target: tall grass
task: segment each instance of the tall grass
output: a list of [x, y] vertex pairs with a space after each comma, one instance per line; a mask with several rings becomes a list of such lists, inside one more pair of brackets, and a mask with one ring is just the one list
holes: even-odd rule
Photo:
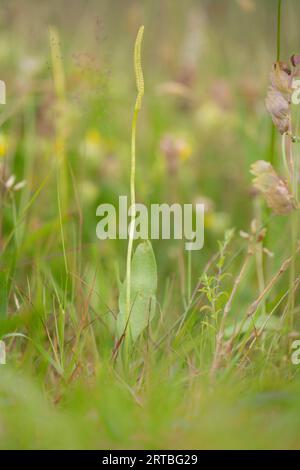
[[[1, 130], [11, 145], [1, 161], [0, 288], [0, 339], [5, 341], [7, 364], [0, 367], [0, 448], [299, 448], [299, 367], [291, 363], [292, 341], [299, 338], [299, 256], [297, 211], [286, 216], [272, 216], [260, 195], [253, 194], [247, 168], [262, 155], [280, 170], [274, 125], [270, 145], [269, 118], [262, 104], [273, 52], [261, 48], [260, 35], [267, 45], [276, 16], [277, 31], [273, 41], [277, 59], [282, 59], [284, 34], [281, 25], [285, 3], [256, 2], [257, 11], [250, 13], [243, 2], [208, 2], [206, 7], [188, 0], [160, 6], [159, 22], [156, 9], [143, 2], [127, 12], [123, 2], [118, 2], [120, 21], [107, 1], [106, 31], [111, 23], [115, 28], [102, 45], [96, 44], [95, 57], [78, 50], [63, 27], [51, 27], [44, 43], [51, 41], [46, 61], [32, 78], [23, 77], [27, 96], [12, 106], [9, 101], [1, 117]], [[130, 130], [130, 203], [134, 208], [137, 197], [147, 204], [167, 200], [174, 186], [179, 202], [192, 202], [202, 197], [207, 205], [205, 248], [184, 260], [184, 249], [178, 242], [160, 240], [138, 244], [134, 252], [136, 212], [132, 211], [128, 245], [118, 240], [98, 241], [95, 237], [95, 209], [100, 202], [115, 202], [128, 188], [129, 134]], [[132, 94], [132, 70], [127, 65], [137, 24], [144, 14], [149, 36], [143, 56], [149, 76], [145, 99], [141, 54], [144, 26], [139, 29], [135, 40], [134, 61], [137, 96]], [[166, 156], [159, 143], [164, 136], [189, 140], [193, 149], [190, 159], [184, 159], [179, 151]], [[241, 35], [244, 21], [257, 28], [251, 42], [238, 45], [233, 41]], [[91, 11], [87, 11], [78, 34], [82, 46], [90, 34]], [[204, 34], [199, 59], [189, 38], [200, 26]], [[294, 143], [293, 193], [298, 195], [297, 142]], [[96, 95], [87, 93], [99, 80], [108, 77], [109, 87]], [[137, 309], [135, 277], [138, 271], [145, 296]], [[132, 313], [143, 315], [143, 323], [133, 339]], [[255, 48], [258, 57], [254, 64], [244, 61], [244, 48]], [[142, 101], [144, 107], [142, 136], [137, 153], [137, 131]], [[6, 183], [16, 173], [16, 183], [26, 179], [27, 185], [16, 191]], [[135, 102], [131, 124], [127, 120], [133, 98]], [[257, 94], [247, 81], [253, 72]], [[261, 83], [258, 76], [259, 62], [263, 65]], [[11, 56], [6, 69], [16, 67]], [[16, 41], [22, 44], [16, 23]], [[255, 20], [260, 13], [262, 26]], [[41, 56], [47, 55], [42, 44]]]

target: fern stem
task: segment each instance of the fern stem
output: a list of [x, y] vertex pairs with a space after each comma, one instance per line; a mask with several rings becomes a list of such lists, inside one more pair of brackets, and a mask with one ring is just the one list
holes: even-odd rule
[[[130, 193], [132, 212], [130, 225], [128, 245], [127, 251], [126, 272], [126, 322], [125, 324], [128, 329], [128, 324], [130, 315], [131, 305], [131, 262], [133, 245], [135, 226], [135, 219], [136, 215], [135, 206], [135, 183], [136, 161], [136, 128], [138, 112], [135, 108], [132, 123], [131, 150], [131, 164], [130, 187]], [[125, 338], [125, 341], [128, 346], [129, 332], [127, 331]]]
[[136, 37], [134, 53], [134, 64], [136, 79], [136, 84], [138, 93], [135, 104], [132, 122], [131, 141], [131, 162], [130, 185], [130, 195], [132, 212], [130, 225], [126, 265], [126, 306], [125, 327], [127, 330], [125, 334], [125, 350], [126, 362], [128, 362], [128, 356], [130, 337], [129, 321], [131, 309], [131, 263], [133, 244], [135, 229], [135, 220], [136, 216], [135, 203], [135, 185], [136, 163], [136, 131], [138, 115], [141, 108], [141, 102], [144, 92], [144, 82], [141, 61], [141, 48], [144, 26], [141, 26]]

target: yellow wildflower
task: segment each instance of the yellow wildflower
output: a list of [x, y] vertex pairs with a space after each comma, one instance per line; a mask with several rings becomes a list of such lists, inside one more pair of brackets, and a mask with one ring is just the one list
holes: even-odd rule
[[7, 138], [4, 133], [0, 133], [0, 158], [5, 156], [7, 152], [8, 148], [8, 143]]

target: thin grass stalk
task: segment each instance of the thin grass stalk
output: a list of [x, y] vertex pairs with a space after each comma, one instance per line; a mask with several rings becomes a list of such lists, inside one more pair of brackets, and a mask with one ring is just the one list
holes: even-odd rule
[[[295, 210], [291, 216], [291, 254], [292, 258], [290, 267], [289, 286], [288, 311], [288, 321], [290, 329], [293, 329], [293, 321], [295, 305], [295, 290], [296, 268], [296, 256], [297, 250], [298, 228], [298, 210]], [[293, 172], [292, 173], [291, 181], [293, 192], [295, 199], [298, 204], [298, 177], [299, 173], [298, 160], [294, 155], [292, 148], [293, 142], [290, 143], [291, 151], [290, 156], [292, 163]], [[297, 111], [295, 134], [298, 135], [298, 128], [299, 114]]]

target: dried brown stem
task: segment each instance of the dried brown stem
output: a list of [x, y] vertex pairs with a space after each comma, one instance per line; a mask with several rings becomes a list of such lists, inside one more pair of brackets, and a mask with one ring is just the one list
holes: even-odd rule
[[298, 247], [295, 253], [295, 255], [288, 258], [283, 262], [279, 270], [273, 277], [265, 288], [260, 294], [259, 296], [250, 306], [247, 313], [247, 316], [251, 316], [255, 314], [261, 302], [267, 293], [271, 290], [273, 286], [281, 276], [288, 268], [293, 258], [300, 250], [300, 245], [298, 245]]
[[253, 250], [249, 247], [247, 254], [245, 258], [242, 266], [238, 275], [235, 280], [231, 293], [227, 302], [224, 308], [223, 314], [218, 334], [216, 340], [216, 345], [215, 352], [211, 369], [210, 374], [210, 378], [214, 379], [216, 372], [219, 367], [222, 354], [223, 346], [223, 340], [226, 321], [229, 313], [230, 313], [234, 297], [247, 269], [249, 260], [253, 254]]

